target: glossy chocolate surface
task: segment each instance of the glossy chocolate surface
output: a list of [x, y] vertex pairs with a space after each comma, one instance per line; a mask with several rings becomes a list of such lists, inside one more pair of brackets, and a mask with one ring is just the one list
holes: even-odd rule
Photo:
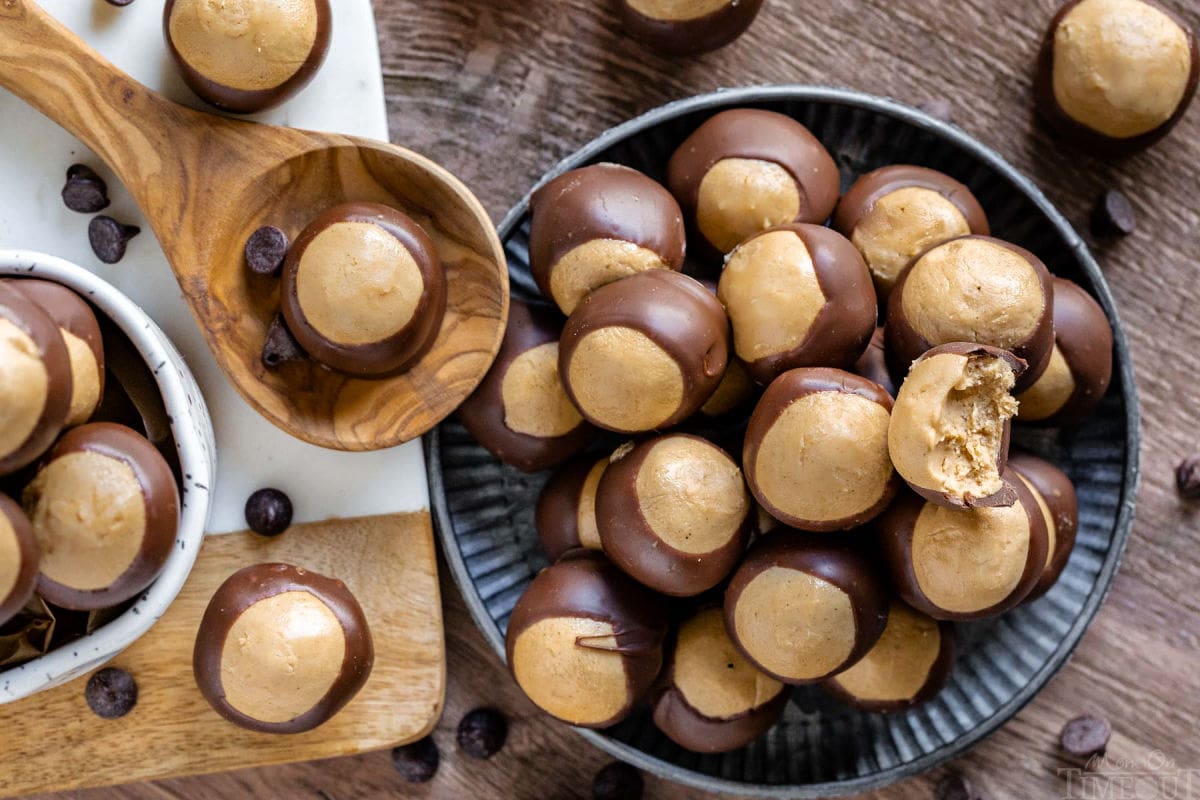
[[34, 592], [38, 576], [39, 550], [30, 522], [21, 507], [6, 495], [0, 493], [0, 512], [6, 519], [13, 532], [15, 539], [17, 561], [14, 579], [6, 594], [0, 596], [0, 627], [21, 611]]
[[898, 390], [898, 386], [893, 379], [886, 363], [884, 327], [877, 327], [866, 349], [854, 365], [852, 371], [856, 374], [877, 384], [894, 398]]
[[552, 563], [569, 551], [586, 546], [581, 540], [579, 525], [580, 505], [588, 476], [598, 462], [608, 462], [608, 457], [583, 456], [563, 466], [551, 476], [540, 493], [535, 512], [535, 526], [543, 549]]
[[638, 11], [629, 0], [616, 0], [617, 12], [627, 32], [650, 48], [665, 55], [676, 57], [694, 56], [724, 47], [738, 38], [748, 29], [761, 9], [764, 0], [730, 0], [714, 12], [693, 19], [677, 20], [658, 18]]
[[897, 190], [911, 187], [931, 190], [945, 198], [961, 212], [973, 234], [991, 235], [986, 214], [968, 187], [942, 172], [914, 165], [893, 165], [880, 168], [861, 176], [839, 201], [833, 219], [833, 228], [849, 238], [862, 218], [871, 211], [877, 201]]
[[1014, 453], [1010, 458], [1008, 466], [1027, 479], [1046, 504], [1054, 523], [1053, 539], [1054, 547], [1047, 565], [1038, 581], [1026, 599], [1030, 601], [1042, 596], [1052, 588], [1065, 569], [1075, 544], [1079, 525], [1079, 504], [1073, 483], [1063, 471], [1045, 459], [1026, 453]]

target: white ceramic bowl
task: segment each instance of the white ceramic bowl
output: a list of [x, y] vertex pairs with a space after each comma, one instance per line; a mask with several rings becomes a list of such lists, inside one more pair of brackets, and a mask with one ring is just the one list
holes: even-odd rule
[[0, 704], [12, 702], [77, 678], [109, 661], [150, 629], [177, 596], [189, 574], [200, 549], [210, 510], [216, 455], [212, 425], [203, 397], [183, 358], [159, 327], [132, 301], [88, 270], [53, 256], [28, 251], [0, 250], [0, 276], [38, 277], [63, 284], [79, 293], [120, 328], [150, 366], [162, 395], [178, 451], [182, 474], [188, 477], [182, 486], [180, 522], [174, 548], [160, 576], [123, 614], [87, 636], [22, 665], [0, 671]]

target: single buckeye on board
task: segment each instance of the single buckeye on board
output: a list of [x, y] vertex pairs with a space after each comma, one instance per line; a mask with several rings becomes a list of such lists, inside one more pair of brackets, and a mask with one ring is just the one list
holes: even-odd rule
[[763, 0], [693, 0], [689, 2], [674, 0], [615, 0], [617, 11], [626, 31], [652, 49], [669, 56], [688, 56], [697, 55], [724, 47], [742, 35], [756, 18], [763, 4]]

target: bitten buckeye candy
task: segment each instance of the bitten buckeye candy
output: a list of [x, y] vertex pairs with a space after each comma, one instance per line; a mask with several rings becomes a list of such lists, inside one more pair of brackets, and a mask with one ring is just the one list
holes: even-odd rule
[[527, 472], [533, 472], [557, 466], [584, 449], [596, 433], [595, 428], [586, 422], [566, 394], [558, 373], [559, 342], [562, 326], [561, 318], [551, 312], [514, 301], [511, 305], [507, 329], [495, 362], [477, 389], [459, 409], [459, 418], [476, 440], [500, 460]]
[[875, 328], [878, 314], [876, 295], [864, 261], [849, 241], [834, 231], [818, 225], [791, 224], [752, 235], [730, 254], [718, 285], [718, 295], [732, 322], [735, 351], [755, 379], [765, 384], [787, 369], [809, 366], [850, 367], [863, 352]]
[[666, 595], [684, 597], [698, 595], [722, 582], [733, 570], [746, 547], [752, 522], [750, 498], [738, 465], [719, 447], [697, 436], [673, 433], [618, 450], [601, 478], [596, 497], [596, 519], [603, 550], [627, 575]]
[[721, 608], [706, 608], [681, 624], [670, 648], [666, 666], [653, 694], [653, 718], [657, 727], [674, 742], [691, 751], [705, 753], [727, 752], [743, 747], [766, 731], [780, 719], [791, 693], [787, 686], [762, 672], [745, 658], [728, 637]]
[[1194, 95], [1200, 73], [1195, 35], [1180, 18], [1155, 0], [1069, 0], [1055, 15], [1044, 39], [1037, 66], [1035, 97], [1041, 114], [1061, 135], [1097, 152], [1122, 153], [1147, 147], [1163, 137], [1181, 118]]
[[794, 222], [823, 224], [839, 199], [840, 181], [837, 166], [822, 144], [802, 124], [784, 115], [764, 110], [736, 109], [717, 114], [698, 128], [673, 154], [668, 165], [668, 186], [679, 202], [689, 223], [694, 226], [706, 255], [711, 258], [728, 253], [750, 235], [771, 227]]
[[868, 712], [891, 713], [910, 709], [927, 701], [939, 692], [949, 677], [953, 663], [955, 638], [952, 624], [937, 621], [895, 600], [890, 607], [886, 628], [876, 645], [856, 664], [825, 682], [824, 687], [834, 697], [851, 706]]
[[1072, 481], [1062, 470], [1042, 458], [1027, 453], [1020, 453], [1010, 456], [1009, 465], [1013, 472], [1026, 481], [1038, 504], [1046, 522], [1049, 542], [1047, 561], [1038, 582], [1028, 596], [1027, 601], [1041, 597], [1053, 587], [1066, 567], [1075, 543], [1079, 522], [1079, 509], [1077, 496]]
[[6, 282], [0, 284], [0, 475], [8, 475], [28, 465], [48, 449], [64, 427], [69, 410], [73, 387], [69, 352], [56, 324], [43, 310]]
[[5, 495], [0, 494], [0, 627], [21, 611], [34, 592], [39, 572], [39, 550], [30, 522], [19, 505]]
[[32, 279], [10, 280], [11, 285], [39, 306], [58, 326], [69, 355], [72, 379], [72, 391], [66, 426], [76, 426], [88, 421], [99, 405], [104, 392], [105, 365], [104, 348], [98, 321], [90, 306], [77, 294], [63, 285], [49, 281]]
[[1113, 333], [1105, 312], [1095, 300], [1075, 283], [1061, 278], [1054, 278], [1054, 312], [1055, 344], [1045, 371], [1028, 389], [1017, 396], [1020, 406], [1017, 417], [1019, 422], [1032, 422], [1048, 425], [1066, 425], [1080, 422], [1095, 409], [1106, 393], [1112, 377], [1113, 357]]
[[1012, 420], [1018, 404], [1010, 393], [1025, 364], [1007, 351], [963, 343], [942, 345], [928, 352], [913, 365], [896, 398], [888, 431], [888, 449], [896, 470], [911, 488], [930, 501], [952, 507], [1011, 505], [1015, 499], [1010, 485], [1001, 479], [1007, 460]]
[[179, 493], [176, 480], [163, 456], [143, 436], [124, 426], [111, 423], [93, 423], [70, 430], [58, 441], [23, 494], [23, 502], [42, 553], [37, 592], [49, 602], [68, 609], [89, 611], [115, 606], [139, 594], [158, 577], [174, 544], [179, 518]]
[[1030, 593], [1044, 571], [1048, 550], [1048, 534], [1044, 516], [1027, 484], [1009, 471], [1004, 478], [1017, 500], [1011, 506], [956, 509], [932, 503], [906, 492], [878, 521], [882, 545], [895, 584], [902, 598], [916, 609], [940, 620], [969, 620], [995, 616], [1016, 606]]
[[901, 277], [889, 300], [885, 337], [890, 369], [898, 378], [905, 375], [913, 361], [935, 346], [956, 342], [969, 342], [1010, 351], [1029, 365], [1016, 386], [1018, 392], [1032, 385], [1047, 367], [1054, 342], [1053, 317], [1053, 282], [1043, 263], [1029, 251], [1001, 240], [980, 236], [966, 236], [933, 247], [914, 260]]
[[645, 695], [661, 668], [667, 626], [660, 599], [628, 578], [601, 555], [577, 550], [541, 572], [532, 582], [515, 606], [507, 630], [507, 661], [516, 681], [532, 702], [547, 713], [570, 724], [590, 728], [606, 728], [622, 720]]
[[535, 526], [543, 549], [552, 562], [557, 560], [571, 550], [582, 547], [594, 550], [602, 550], [596, 519], [596, 496], [600, 481], [609, 463], [608, 456], [600, 458], [582, 457], [562, 467], [547, 482], [539, 496], [535, 513]]
[[888, 602], [882, 582], [866, 558], [851, 548], [830, 542], [828, 538], [780, 529], [760, 539], [751, 549], [733, 577], [725, 594], [724, 611], [727, 630], [743, 654], [760, 669], [787, 684], [806, 684], [821, 681], [853, 665], [874, 646], [885, 628]]
[[686, 233], [678, 202], [661, 185], [634, 169], [614, 164], [600, 164], [565, 172], [532, 195], [529, 252], [531, 273], [543, 295], [557, 304], [569, 316], [590, 291], [630, 275], [651, 269], [681, 270], [685, 258]]
[[812, 531], [831, 531], [859, 526], [881, 512], [894, 496], [899, 484], [889, 457], [887, 436], [893, 400], [878, 384], [840, 370], [813, 368], [788, 371], [771, 383], [751, 417], [745, 439], [743, 462], [748, 483], [757, 500], [770, 515], [794, 527]]
[[446, 278], [433, 242], [415, 221], [395, 209], [372, 203], [348, 203], [329, 209], [306, 227], [288, 254], [282, 274], [281, 307], [289, 329], [306, 353], [332, 369], [358, 377], [381, 377], [406, 371], [429, 350], [438, 335], [446, 307]]
[[652, 269], [599, 288], [587, 296], [566, 323], [560, 345], [559, 369], [569, 396], [585, 418], [599, 427], [621, 433], [637, 433], [668, 427], [688, 418], [714, 393], [725, 372], [729, 355], [729, 324], [722, 305], [698, 281], [676, 272]]
[[686, 56], [697, 55], [721, 48], [737, 39], [748, 29], [760, 10], [764, 0], [616, 0], [617, 10], [626, 31], [652, 49], [669, 56]]
[[365, 684], [373, 667], [374, 649], [366, 618], [356, 599], [342, 582], [288, 564], [268, 563], [243, 568], [225, 581], [213, 596], [200, 623], [193, 655], [194, 677], [202, 695], [220, 716], [246, 729], [263, 733], [292, 734], [311, 730], [326, 722], [351, 701]]
[[848, 238], [861, 253], [870, 271], [880, 296], [886, 298], [903, 270], [913, 258], [932, 246], [969, 234], [988, 235], [990, 231], [985, 212], [967, 187], [944, 173], [918, 166], [894, 165], [875, 170], [860, 177], [839, 202], [833, 220], [834, 228]]
[[301, 90], [313, 77], [326, 58], [331, 34], [330, 0], [240, 0], [236, 3], [207, 0], [167, 0], [164, 9], [164, 31], [168, 48], [186, 83], [200, 98], [217, 107], [236, 113], [253, 113], [277, 106]]

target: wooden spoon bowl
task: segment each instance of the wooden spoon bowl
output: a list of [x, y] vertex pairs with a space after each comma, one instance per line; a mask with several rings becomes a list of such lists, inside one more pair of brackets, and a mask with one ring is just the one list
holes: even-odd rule
[[[201, 113], [168, 101], [120, 72], [29, 0], [0, 0], [0, 84], [33, 105], [93, 149], [124, 182], [154, 229], [215, 358], [243, 398], [272, 423], [294, 436], [327, 448], [372, 451], [416, 439], [450, 414], [475, 388], [492, 363], [503, 335], [509, 300], [504, 254], [489, 217], [469, 190], [436, 163], [400, 147], [352, 137], [269, 126]], [[261, 225], [277, 225], [294, 238], [317, 213], [349, 200], [380, 202], [410, 215], [431, 235], [448, 276], [447, 312], [433, 348], [407, 373], [383, 380], [352, 379], [307, 360], [267, 371], [260, 360], [267, 329], [279, 308], [277, 282], [248, 274], [242, 250], [249, 235]]]

